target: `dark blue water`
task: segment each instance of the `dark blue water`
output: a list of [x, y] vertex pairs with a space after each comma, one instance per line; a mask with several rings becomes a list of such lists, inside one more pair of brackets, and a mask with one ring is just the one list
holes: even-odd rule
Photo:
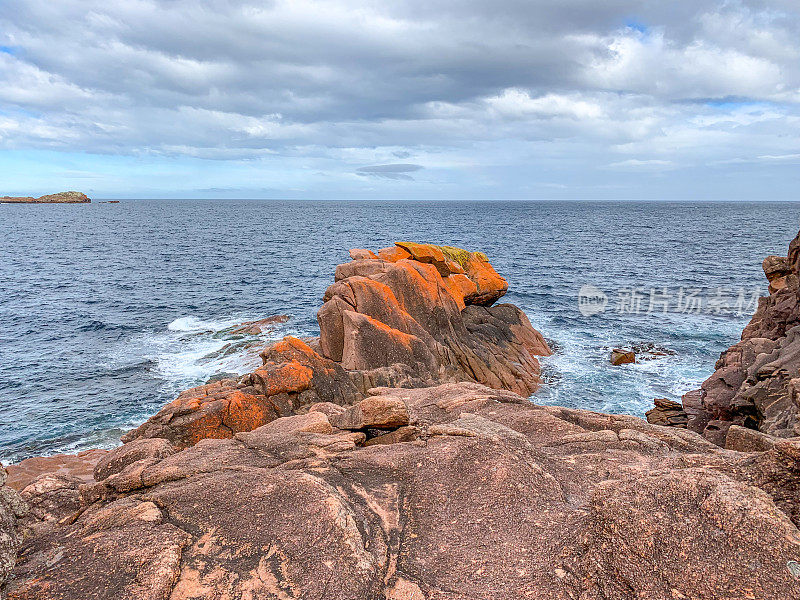
[[[641, 414], [656, 396], [676, 397], [706, 378], [721, 350], [735, 341], [749, 316], [734, 306], [740, 289], [746, 291], [745, 313], [754, 290], [766, 291], [760, 260], [769, 253], [784, 254], [800, 223], [800, 203], [461, 203], [133, 200], [117, 204], [65, 205], [0, 205], [0, 460], [14, 461], [28, 456], [114, 444], [121, 432], [145, 419], [186, 387], [202, 383], [215, 372], [243, 372], [258, 363], [257, 352], [267, 341], [288, 334], [317, 333], [315, 314], [336, 264], [346, 260], [348, 247], [380, 248], [400, 239], [441, 243], [484, 251], [511, 284], [507, 300], [519, 304], [560, 351], [544, 363], [549, 384], [535, 396], [535, 401]], [[731, 309], [717, 313], [677, 313], [677, 297], [682, 287], [707, 301], [721, 287]], [[611, 346], [649, 342], [664, 352], [636, 365], [613, 368], [607, 364]], [[292, 316], [288, 323], [258, 338], [231, 336], [225, 329], [238, 322], [282, 313]], [[606, 311], [588, 318], [578, 311], [577, 290], [589, 282], [609, 295]], [[673, 296], [668, 312], [647, 312], [652, 287]], [[617, 311], [631, 286], [645, 296], [638, 314]]]

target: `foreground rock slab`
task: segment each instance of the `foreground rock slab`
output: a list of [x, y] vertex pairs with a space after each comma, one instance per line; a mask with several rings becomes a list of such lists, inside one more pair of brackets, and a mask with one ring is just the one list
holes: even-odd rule
[[[165, 455], [165, 447], [141, 447], [142, 458], [93, 484], [77, 485], [82, 506], [59, 524], [33, 522], [6, 590], [9, 599], [184, 599], [217, 598], [389, 599], [526, 598], [586, 600], [780, 598], [800, 598], [800, 582], [791, 569], [800, 559], [800, 444], [786, 441], [765, 452], [743, 453], [721, 449], [694, 432], [649, 424], [639, 418], [536, 405], [511, 392], [462, 381], [423, 389], [376, 388], [368, 391], [361, 414], [394, 415], [402, 407], [409, 423], [391, 431], [345, 431], [330, 426], [342, 412], [322, 403], [306, 415], [287, 417], [228, 439], [206, 439], [189, 448]], [[49, 492], [29, 492], [29, 502], [42, 503]], [[368, 444], [396, 432], [401, 433], [381, 443]]]

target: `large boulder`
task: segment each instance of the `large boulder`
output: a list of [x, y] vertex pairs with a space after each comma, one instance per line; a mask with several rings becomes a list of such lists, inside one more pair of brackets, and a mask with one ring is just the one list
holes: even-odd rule
[[540, 370], [536, 356], [551, 354], [547, 344], [521, 311], [512, 305], [491, 305], [508, 290], [506, 281], [496, 273], [484, 255], [450, 247], [425, 244], [398, 243], [399, 253], [386, 249], [379, 251], [376, 258], [362, 258], [362, 253], [354, 254], [359, 258], [336, 268], [336, 282], [325, 292], [325, 302], [318, 312], [321, 354], [351, 370], [369, 371], [383, 368], [396, 372], [395, 381], [408, 385], [429, 385], [446, 381], [469, 380], [527, 395], [538, 387]]
[[471, 381], [529, 396], [540, 384], [540, 367], [537, 356], [551, 354], [545, 340], [519, 308], [509, 304], [492, 305], [508, 288], [484, 255], [446, 246], [403, 243], [376, 253], [358, 249], [351, 251], [352, 261], [336, 267], [335, 283], [328, 288], [318, 315], [320, 340], [306, 342], [289, 336], [261, 353], [263, 366], [240, 378], [222, 379], [186, 391], [141, 426], [123, 436], [123, 442], [146, 438], [165, 438], [178, 448], [188, 447], [206, 438], [231, 438], [237, 433], [250, 431], [273, 420], [303, 412], [316, 402], [348, 406], [364, 398], [368, 390], [375, 387], [426, 387], [446, 382]]
[[54, 526], [39, 529], [23, 543], [18, 562], [5, 591], [9, 600], [78, 598], [111, 599], [287, 598], [324, 599], [499, 598], [707, 599], [800, 597], [800, 582], [792, 571], [800, 559], [799, 450], [785, 441], [766, 452], [744, 453], [719, 449], [694, 432], [651, 425], [638, 418], [531, 404], [525, 397], [468, 381], [418, 389], [379, 388], [370, 391], [360, 410], [394, 429], [376, 437], [330, 428], [323, 412], [280, 420], [227, 439], [209, 439], [162, 458], [147, 457], [82, 490], [83, 508]]

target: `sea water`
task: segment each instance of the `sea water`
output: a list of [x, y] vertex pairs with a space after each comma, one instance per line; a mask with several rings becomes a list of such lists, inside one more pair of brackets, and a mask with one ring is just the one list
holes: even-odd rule
[[[535, 402], [641, 415], [657, 396], [676, 399], [708, 377], [720, 352], [737, 341], [754, 308], [755, 296], [767, 293], [760, 261], [769, 254], [784, 255], [800, 224], [800, 203], [441, 202], [210, 200], [124, 200], [118, 204], [62, 205], [0, 205], [0, 460], [11, 462], [30, 456], [116, 445], [120, 433], [142, 422], [183, 389], [205, 382], [217, 373], [245, 373], [259, 364], [258, 350], [287, 334], [302, 336], [319, 334], [315, 314], [337, 264], [348, 260], [349, 247], [377, 249], [399, 241], [431, 242], [484, 251], [511, 287], [503, 300], [520, 305], [557, 352], [542, 361], [545, 384], [531, 399]], [[277, 314], [288, 314], [291, 320], [259, 335], [235, 334], [235, 324]], [[608, 361], [610, 350], [621, 345], [643, 350], [637, 363], [614, 368]]]

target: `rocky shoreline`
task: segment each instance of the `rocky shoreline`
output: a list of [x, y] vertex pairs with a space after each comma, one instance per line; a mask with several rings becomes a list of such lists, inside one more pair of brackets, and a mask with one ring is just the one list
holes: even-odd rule
[[537, 405], [526, 399], [540, 384], [539, 356], [550, 354], [546, 341], [516, 306], [497, 303], [508, 287], [484, 255], [450, 247], [401, 243], [378, 252], [351, 250], [352, 261], [339, 266], [318, 314], [321, 336], [311, 341], [288, 337], [262, 351], [263, 366], [244, 377], [217, 381], [188, 390], [124, 438], [124, 445], [70, 467], [36, 476], [8, 468], [11, 483], [0, 488], [0, 576], [8, 599], [103, 598], [171, 599], [208, 598], [419, 598], [710, 599], [800, 597], [800, 452], [795, 385], [800, 372], [793, 360], [798, 298], [799, 235], [786, 258], [764, 261], [771, 288], [739, 343], [722, 355], [715, 374], [680, 404], [659, 400], [648, 419]]
[[722, 353], [715, 366], [716, 370], [698, 389], [682, 395], [682, 404], [658, 402], [647, 418], [653, 423], [677, 425], [698, 433], [718, 445], [733, 449], [770, 447], [782, 438], [800, 438], [800, 234], [790, 243], [786, 257], [770, 256], [763, 260], [763, 269], [768, 282], [768, 295], [760, 298], [756, 312], [742, 334], [741, 340]]
[[28, 203], [90, 203], [91, 199], [83, 193], [72, 191], [66, 191], [53, 194], [44, 195], [37, 198], [31, 197], [20, 197], [4, 196], [0, 197], [0, 203]]

